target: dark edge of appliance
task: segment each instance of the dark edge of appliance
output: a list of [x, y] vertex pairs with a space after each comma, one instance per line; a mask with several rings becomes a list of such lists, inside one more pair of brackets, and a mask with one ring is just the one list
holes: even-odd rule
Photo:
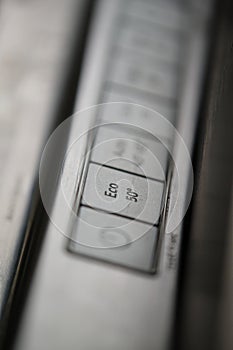
[[[179, 275], [176, 308], [174, 318], [174, 324], [173, 335], [170, 348], [182, 350], [183, 349], [219, 349], [216, 341], [215, 332], [217, 333], [216, 325], [210, 313], [206, 312], [204, 306], [198, 310], [199, 314], [198, 319], [193, 317], [192, 311], [193, 307], [193, 301], [192, 296], [194, 284], [196, 289], [200, 289], [204, 288], [204, 284], [209, 284], [209, 294], [215, 294], [216, 302], [216, 310], [219, 296], [221, 295], [221, 274], [223, 267], [223, 257], [227, 244], [227, 223], [220, 234], [221, 235], [225, 234], [221, 247], [219, 247], [220, 253], [217, 257], [211, 255], [208, 265], [210, 276], [206, 275], [206, 282], [203, 281], [206, 267], [201, 271], [199, 275], [195, 273], [195, 263], [198, 259], [197, 251], [193, 251], [194, 235], [192, 228], [195, 220], [204, 220], [200, 216], [200, 209], [195, 218], [194, 215], [201, 202], [205, 201], [207, 194], [200, 191], [200, 187], [201, 183], [206, 176], [206, 172], [216, 169], [218, 165], [215, 159], [211, 159], [211, 150], [217, 143], [222, 151], [226, 149], [228, 154], [233, 148], [233, 140], [229, 138], [229, 134], [219, 143], [221, 135], [217, 125], [224, 122], [223, 117], [224, 111], [227, 112], [230, 121], [230, 112], [233, 108], [232, 92], [233, 72], [233, 63], [226, 74], [227, 64], [229, 67], [229, 61], [233, 62], [233, 31], [232, 20], [233, 6], [230, 0], [216, 1], [215, 12], [207, 62], [206, 75], [199, 115], [199, 121], [193, 158], [195, 186], [192, 201], [184, 222], [183, 235], [181, 246], [181, 254], [179, 264]], [[229, 209], [231, 192], [229, 187], [228, 203], [223, 200], [221, 211], [225, 211], [224, 218], [226, 219], [229, 214]], [[210, 129], [215, 125], [215, 134], [210, 134]], [[217, 272], [215, 268], [216, 262], [220, 264]], [[231, 171], [228, 175], [228, 181], [232, 175], [232, 166]], [[207, 239], [203, 248], [207, 250]], [[204, 212], [212, 210], [207, 207]], [[228, 51], [227, 56], [223, 53]]]

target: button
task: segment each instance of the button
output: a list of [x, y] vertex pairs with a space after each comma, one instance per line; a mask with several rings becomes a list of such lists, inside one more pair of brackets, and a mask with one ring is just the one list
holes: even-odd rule
[[107, 104], [101, 110], [100, 117], [103, 122], [110, 123], [126, 123], [131, 125], [148, 131], [154, 136], [160, 137], [163, 139], [172, 141], [173, 137], [174, 129], [170, 123], [166, 118], [159, 114], [155, 111], [147, 109], [143, 106], [126, 103], [121, 102], [123, 103]]
[[92, 150], [91, 156], [91, 160], [103, 164], [111, 166], [156, 179], [165, 181], [168, 161], [168, 156], [167, 151], [161, 143], [150, 135], [135, 128], [118, 127], [113, 125], [108, 126], [103, 126], [99, 128]]
[[119, 216], [123, 216], [131, 219], [152, 224], [158, 223], [162, 208], [162, 203], [164, 184], [160, 182], [142, 177], [137, 175], [133, 175], [121, 170], [112, 169], [108, 167], [90, 163], [82, 199], [82, 203], [91, 207], [103, 210], [107, 212], [113, 213]]
[[127, 86], [131, 88], [139, 89], [143, 93], [148, 93], [158, 95], [163, 98], [173, 99], [176, 95], [178, 87], [178, 77], [176, 73], [176, 69], [172, 65], [159, 62], [154, 59], [152, 60], [147, 58], [143, 55], [138, 54], [138, 55], [121, 50], [116, 52], [114, 58], [111, 63], [111, 68], [108, 74], [108, 81], [115, 84]]
[[174, 31], [155, 27], [153, 23], [148, 23], [140, 21], [136, 19], [129, 20], [126, 16], [125, 20], [120, 22], [119, 31], [115, 44], [126, 48], [134, 50], [136, 52], [146, 54], [150, 56], [157, 57], [161, 59], [165, 62], [167, 62], [179, 64], [179, 61], [181, 46], [180, 38], [178, 33]]
[[129, 221], [128, 219], [122, 218], [109, 214], [99, 212], [89, 208], [81, 207], [77, 225], [74, 229], [72, 235], [72, 239], [69, 243], [69, 250], [74, 253], [78, 253], [105, 260], [145, 271], [149, 271], [153, 268], [153, 264], [158, 234], [157, 228], [153, 226], [134, 221]]
[[127, 3], [127, 9], [123, 12], [130, 16], [135, 16], [146, 21], [150, 21], [156, 24], [160, 24], [163, 27], [169, 28], [173, 30], [180, 29], [180, 30], [185, 29], [187, 24], [186, 19], [187, 17], [183, 6], [177, 2], [172, 3], [172, 2], [168, 3], [164, 2], [154, 2], [150, 3], [139, 0], [129, 0], [125, 3]]
[[134, 91], [127, 89], [128, 90], [124, 93], [117, 90], [115, 86], [110, 86], [104, 93], [103, 95], [102, 102], [125, 102], [137, 104], [150, 108], [154, 110], [159, 113], [168, 120], [173, 123], [175, 123], [175, 108], [169, 104], [167, 103], [162, 103], [154, 98], [151, 99], [147, 96], [143, 95], [136, 91]]

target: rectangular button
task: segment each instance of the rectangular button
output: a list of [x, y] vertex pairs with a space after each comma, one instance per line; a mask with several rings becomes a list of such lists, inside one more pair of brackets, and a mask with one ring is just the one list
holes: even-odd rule
[[122, 85], [137, 89], [142, 92], [151, 94], [158, 95], [162, 98], [175, 100], [176, 95], [179, 88], [178, 83], [178, 75], [176, 70], [173, 65], [163, 63], [155, 60], [149, 59], [143, 55], [135, 55], [134, 53], [123, 50], [118, 50], [114, 56], [114, 58], [111, 63], [111, 68], [108, 73], [108, 81], [118, 85]]
[[81, 207], [77, 227], [74, 228], [72, 236], [72, 241], [69, 242], [69, 249], [71, 252], [78, 253], [105, 260], [133, 268], [149, 272], [152, 271], [158, 235], [157, 228], [152, 226], [122, 218], [109, 214], [99, 212], [89, 208]]
[[159, 24], [163, 27], [175, 30], [178, 29], [182, 30], [186, 28], [187, 20], [187, 12], [185, 12], [185, 8], [182, 3], [174, 2], [166, 3], [165, 1], [157, 2], [159, 1], [149, 2], [138, 0], [127, 0], [125, 8], [124, 13], [128, 15], [137, 17], [146, 21], [150, 21], [154, 23]]
[[115, 42], [115, 45], [119, 45], [126, 48], [131, 49], [138, 53], [142, 52], [144, 54], [162, 59], [165, 62], [175, 63], [178, 64], [180, 55], [181, 44], [180, 40], [179, 33], [161, 28], [156, 28], [153, 23], [144, 23], [135, 19], [129, 20], [125, 15], [125, 18], [119, 22], [118, 35]]
[[156, 98], [151, 98], [145, 95], [140, 94], [139, 92], [130, 90], [129, 89], [119, 92], [123, 89], [118, 89], [114, 86], [109, 86], [105, 91], [101, 102], [127, 102], [141, 105], [147, 107], [145, 108], [150, 108], [163, 115], [165, 118], [173, 123], [175, 123], [175, 116], [176, 108], [166, 103], [162, 103], [161, 101], [156, 100]]
[[143, 129], [148, 130], [155, 136], [161, 137], [163, 139], [169, 140], [173, 141], [173, 133], [174, 131], [169, 122], [168, 119], [162, 116], [158, 118], [158, 114], [152, 110], [147, 109], [142, 106], [138, 106], [133, 104], [118, 103], [113, 106], [107, 105], [102, 109], [100, 117], [103, 122], [110, 123], [127, 123], [131, 125], [135, 125], [143, 130]]
[[124, 171], [114, 169], [100, 165], [90, 163], [84, 190], [82, 201], [83, 204], [111, 213], [154, 225], [153, 224], [157, 224], [161, 214], [164, 185], [163, 183], [136, 175], [129, 174]]
[[164, 146], [154, 137], [154, 138], [146, 133], [135, 128], [129, 128], [111, 125], [109, 126], [103, 126], [99, 128], [93, 147], [91, 155], [91, 160], [103, 164], [125, 170], [152, 178], [165, 181], [168, 161], [168, 153]]

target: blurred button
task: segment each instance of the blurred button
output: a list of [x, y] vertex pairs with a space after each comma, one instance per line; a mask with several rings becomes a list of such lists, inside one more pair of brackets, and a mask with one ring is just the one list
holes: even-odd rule
[[145, 130], [153, 136], [160, 137], [164, 140], [173, 140], [174, 127], [166, 118], [155, 111], [146, 108], [142, 106], [136, 104], [124, 103], [116, 103], [114, 104], [105, 105], [105, 108], [102, 109], [100, 117], [103, 122], [110, 123], [126, 123], [136, 128], [140, 128], [142, 131]]
[[115, 44], [130, 49], [135, 50], [136, 52], [155, 57], [162, 59], [165, 62], [175, 63], [179, 63], [180, 52], [181, 46], [180, 37], [178, 32], [161, 28], [155, 27], [153, 23], [150, 23], [139, 21], [137, 19], [130, 19], [125, 16], [124, 21], [121, 21], [119, 27], [119, 32]]
[[143, 95], [136, 91], [129, 90], [125, 91], [125, 93], [121, 90], [123, 89], [118, 89], [114, 86], [111, 86], [104, 92], [102, 101], [100, 102], [125, 102], [137, 104], [150, 108], [161, 114], [167, 119], [173, 123], [175, 123], [175, 107], [171, 106], [170, 104], [164, 103], [155, 98], [151, 98], [147, 96]]
[[161, 213], [164, 184], [160, 182], [136, 175], [130, 174], [124, 171], [110, 168], [105, 166], [90, 163], [83, 195], [82, 203], [91, 207], [99, 209], [125, 217], [134, 220], [134, 219], [148, 223], [153, 224], [157, 223]]
[[175, 2], [166, 3], [165, 1], [157, 2], [156, 1], [152, 2], [147, 2], [139, 0], [127, 0], [126, 3], [127, 5], [125, 9], [124, 13], [131, 16], [135, 16], [146, 21], [150, 21], [154, 23], [159, 24], [164, 27], [175, 30], [176, 29], [186, 29], [186, 15], [184, 7], [181, 3]]
[[88, 255], [97, 258], [143, 270], [150, 270], [153, 265], [158, 233], [156, 227], [149, 225], [108, 214], [99, 212], [89, 208], [81, 207], [77, 226], [72, 233], [72, 240], [69, 244], [69, 249], [73, 252]]
[[167, 151], [163, 145], [158, 140], [147, 133], [132, 127], [127, 129], [125, 126], [115, 126], [110, 124], [109, 126], [103, 126], [99, 129], [92, 149], [91, 160], [103, 164], [111, 166], [149, 177], [165, 181], [168, 159]]
[[176, 93], [178, 81], [176, 71], [176, 70], [173, 66], [154, 60], [156, 59], [150, 60], [139, 54], [135, 55], [131, 53], [121, 50], [116, 52], [111, 64], [111, 69], [108, 73], [108, 81], [117, 84], [127, 86], [131, 88], [136, 88], [145, 93], [156, 94], [164, 98], [172, 99], [173, 100]]

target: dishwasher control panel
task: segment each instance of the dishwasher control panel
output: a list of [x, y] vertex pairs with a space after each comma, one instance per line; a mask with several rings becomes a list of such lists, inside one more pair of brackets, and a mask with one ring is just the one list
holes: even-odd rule
[[[199, 1], [154, 1], [130, 0], [104, 1], [99, 2], [90, 32], [86, 55], [76, 102], [77, 115], [71, 123], [70, 139], [62, 177], [64, 197], [69, 187], [68, 201], [75, 219], [70, 221], [68, 251], [76, 254], [80, 254], [150, 273], [156, 273], [165, 229], [170, 197], [176, 202], [176, 191], [170, 196], [170, 186], [174, 173], [186, 171], [181, 184], [177, 182], [183, 192], [183, 200], [185, 204], [185, 191], [190, 175], [182, 157], [185, 152], [190, 155], [194, 141], [201, 82], [207, 48], [208, 28], [211, 7]], [[178, 136], [183, 149], [176, 149]], [[174, 153], [178, 153], [177, 164]]]

